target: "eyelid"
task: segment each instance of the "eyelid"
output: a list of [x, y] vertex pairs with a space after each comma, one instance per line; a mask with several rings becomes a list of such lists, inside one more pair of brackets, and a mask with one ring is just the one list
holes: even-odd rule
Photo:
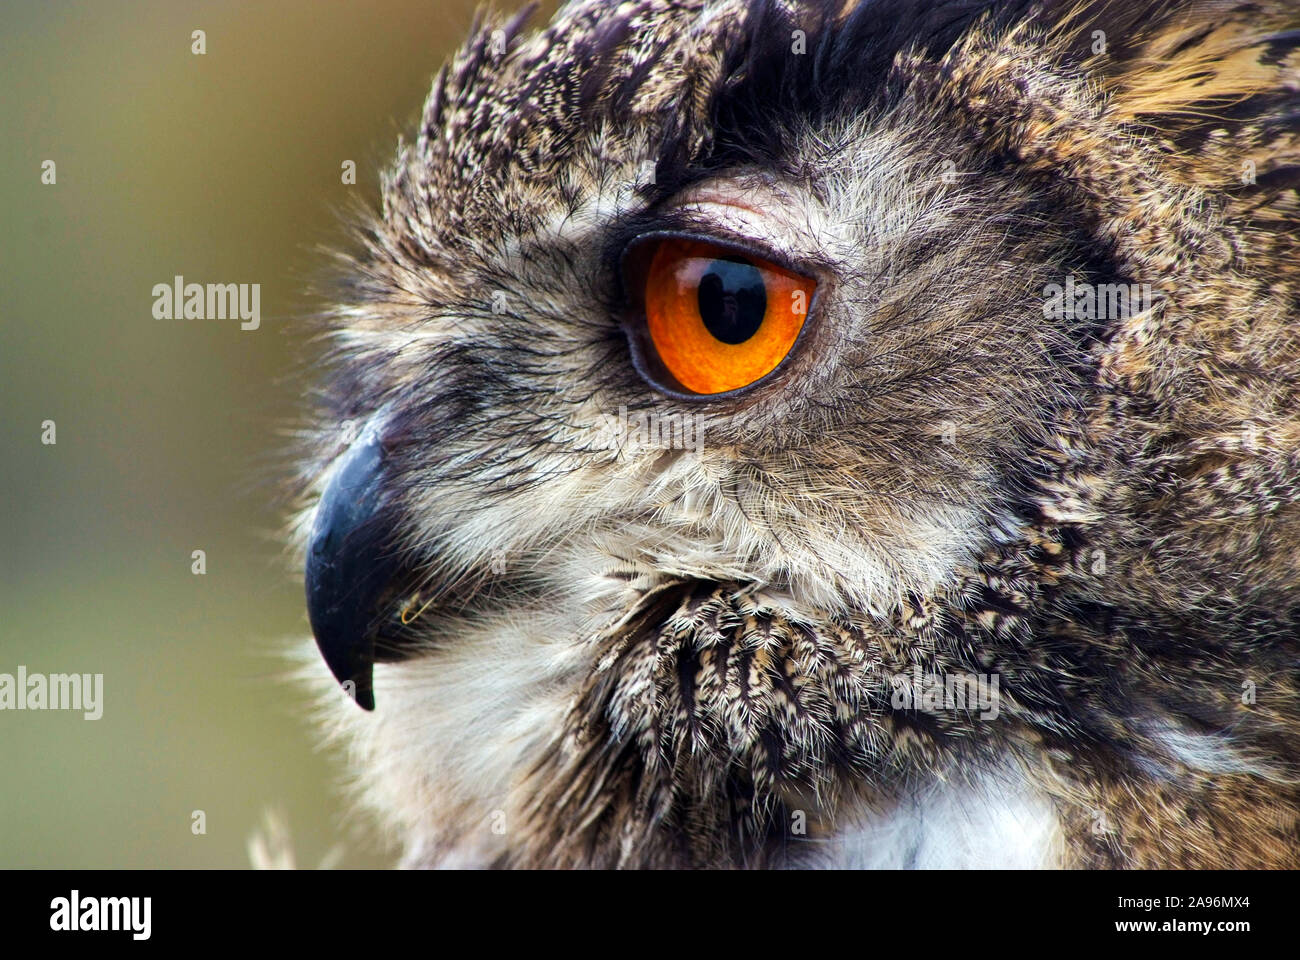
[[[782, 269], [807, 277], [815, 281], [819, 291], [827, 279], [827, 271], [824, 265], [790, 257], [787, 253], [750, 238], [717, 233], [688, 222], [680, 224], [666, 225], [640, 232], [627, 241], [620, 256], [619, 269], [624, 291], [629, 294], [637, 294], [636, 284], [630, 283], [629, 258], [653, 241], [673, 239], [687, 240], [710, 244], [733, 253], [754, 259], [767, 261]], [[636, 297], [629, 297], [631, 303], [636, 304]]]

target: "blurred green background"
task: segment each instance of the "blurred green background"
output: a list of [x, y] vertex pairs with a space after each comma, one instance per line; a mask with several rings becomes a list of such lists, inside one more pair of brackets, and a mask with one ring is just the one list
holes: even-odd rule
[[[302, 691], [282, 682], [281, 650], [308, 633], [300, 583], [280, 544], [282, 477], [289, 466], [282, 438], [302, 409], [313, 350], [302, 317], [321, 306], [303, 292], [325, 267], [319, 246], [347, 246], [337, 215], [355, 198], [376, 202], [378, 177], [401, 132], [412, 129], [433, 74], [462, 38], [473, 18], [473, 0], [423, 0], [85, 3], [6, 3], [0, 10], [0, 516], [0, 671], [104, 673], [104, 714], [97, 722], [69, 712], [0, 712], [0, 867], [247, 867], [247, 842], [268, 808], [283, 812], [299, 866], [315, 866], [342, 843], [342, 866], [385, 866], [393, 857], [340, 800], [341, 762], [316, 747]], [[155, 320], [151, 288], [178, 274], [193, 282], [261, 283], [261, 329], [243, 333], [237, 320]], [[195, 549], [206, 550], [207, 575], [190, 573]], [[357, 163], [357, 185], [341, 184], [341, 163]], [[56, 421], [57, 445], [40, 443], [44, 420]], [[40, 183], [44, 160], [56, 161], [57, 184]], [[206, 55], [190, 53], [195, 29], [206, 31]], [[206, 835], [190, 832], [194, 810], [206, 811]]]

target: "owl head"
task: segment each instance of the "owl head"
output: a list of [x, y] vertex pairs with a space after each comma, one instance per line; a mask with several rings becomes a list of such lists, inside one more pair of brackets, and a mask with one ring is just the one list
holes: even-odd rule
[[[1185, 791], [1232, 768], [1265, 784], [1287, 781], [1295, 751], [1271, 746], [1296, 719], [1295, 675], [1230, 738], [1242, 679], [1294, 656], [1297, 512], [1295, 337], [1297, 23], [1281, 4], [589, 0], [566, 5], [546, 28], [524, 36], [525, 17], [483, 20], [435, 81], [418, 129], [382, 180], [382, 210], [361, 225], [330, 322], [323, 404], [314, 412], [296, 535], [304, 550], [310, 620], [322, 658], [350, 696], [327, 698], [331, 726], [352, 744], [363, 796], [401, 836], [409, 864], [730, 865], [791, 862], [790, 823], [803, 813], [815, 838], [835, 838], [943, 781], [1020, 796], [1058, 862], [1120, 862], [1137, 849], [1114, 797], [1145, 776]], [[996, 678], [991, 707], [926, 711], [899, 705], [898, 690], [920, 676]], [[1098, 809], [1114, 811], [1112, 834], [1072, 840]]]

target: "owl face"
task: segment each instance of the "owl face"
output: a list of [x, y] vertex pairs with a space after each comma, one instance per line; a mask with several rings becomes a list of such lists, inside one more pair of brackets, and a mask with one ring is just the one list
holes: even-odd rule
[[1052, 311], [1049, 292], [1074, 279], [1134, 281], [1138, 261], [1098, 238], [1124, 215], [1085, 201], [1069, 152], [1087, 131], [1144, 170], [1146, 147], [1107, 137], [1079, 47], [1012, 5], [995, 12], [892, 4], [763, 4], [645, 0], [610, 11], [600, 2], [570, 4], [541, 35], [519, 39], [520, 20], [482, 28], [437, 79], [418, 133], [384, 180], [383, 213], [364, 227], [333, 332], [333, 389], [317, 435], [302, 526], [312, 629], [327, 665], [361, 707], [336, 712], [369, 772], [365, 798], [405, 830], [410, 863], [733, 864], [770, 845], [772, 826], [795, 806], [830, 825], [848, 809], [891, 802], [893, 783], [944, 775], [956, 757], [1011, 755], [1010, 740], [963, 715], [906, 718], [889, 711], [890, 678], [911, 670], [993, 670], [1022, 682], [1006, 699], [1042, 721], [1038, 744], [1063, 730], [1056, 667], [1024, 663], [1027, 613], [1044, 581], [1042, 559], [1068, 552], [1072, 534], [1050, 525], [1089, 513], [1062, 473], [1111, 374], [1146, 361], [1101, 359], [1116, 327], [1092, 312]]
[[[635, 52], [665, 57], [659, 34], [596, 54], [538, 60], [537, 46], [481, 56], [461, 88], [442, 78], [433, 116], [388, 183], [386, 222], [376, 228], [373, 300], [353, 312], [341, 336], [360, 408], [343, 411], [374, 471], [377, 492], [363, 520], [395, 572], [379, 589], [379, 648], [454, 642], [464, 619], [521, 616], [531, 603], [586, 611], [568, 631], [587, 630], [622, 610], [624, 585], [633, 577], [755, 584], [824, 611], [889, 611], [907, 597], [936, 595], [990, 542], [1013, 532], [1035, 455], [1078, 390], [1085, 331], [1044, 319], [1042, 290], [1072, 259], [1069, 225], [1047, 216], [1050, 200], [942, 134], [941, 120], [915, 101], [882, 113], [861, 90], [839, 110], [759, 115], [742, 145], [716, 137], [685, 151], [661, 104], [703, 104], [696, 122], [708, 128], [764, 91], [716, 90], [685, 66], [570, 108], [567, 94]], [[710, 30], [694, 4], [654, 6], [664, 34], [700, 62], [727, 56], [728, 31]], [[556, 106], [553, 139], [534, 129], [516, 79], [534, 70]], [[454, 118], [461, 102], [501, 122], [464, 128]], [[782, 46], [768, 55], [796, 74], [800, 55]], [[739, 9], [721, 5], [715, 14], [746, 22]]]

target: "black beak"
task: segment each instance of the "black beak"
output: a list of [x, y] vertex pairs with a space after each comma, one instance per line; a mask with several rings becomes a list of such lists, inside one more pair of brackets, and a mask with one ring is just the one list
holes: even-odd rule
[[309, 618], [318, 647], [333, 675], [363, 709], [374, 710], [373, 667], [375, 659], [375, 635], [378, 629], [377, 602], [396, 570], [391, 545], [380, 516], [384, 461], [384, 453], [378, 435], [363, 435], [345, 454], [318, 505], [306, 564], [306, 595]]

